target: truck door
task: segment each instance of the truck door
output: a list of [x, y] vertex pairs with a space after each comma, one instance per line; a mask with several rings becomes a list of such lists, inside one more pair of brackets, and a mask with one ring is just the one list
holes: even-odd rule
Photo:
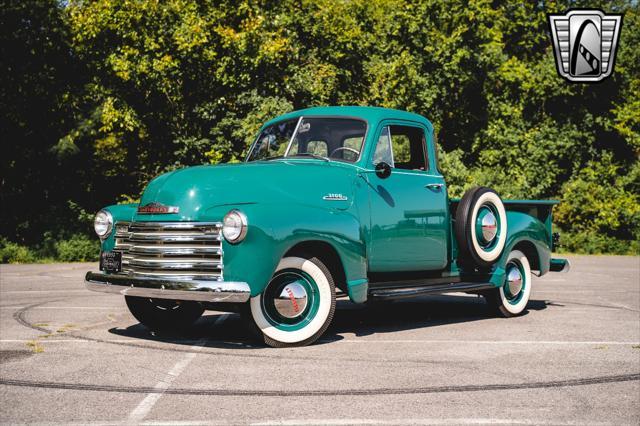
[[447, 213], [447, 195], [444, 179], [434, 166], [430, 167], [428, 138], [432, 135], [426, 128], [418, 124], [385, 122], [377, 130], [377, 144], [369, 164], [372, 168], [380, 162], [387, 162], [392, 168], [391, 176], [383, 179], [372, 173], [368, 174], [370, 199], [370, 242], [368, 246], [369, 271], [377, 272], [440, 270], [447, 266]]

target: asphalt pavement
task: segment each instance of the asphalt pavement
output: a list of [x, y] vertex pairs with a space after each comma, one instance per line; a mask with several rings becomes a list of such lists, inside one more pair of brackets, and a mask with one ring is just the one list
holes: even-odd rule
[[238, 315], [208, 311], [186, 334], [153, 335], [128, 313], [123, 297], [84, 290], [83, 275], [96, 264], [0, 265], [0, 423], [157, 424], [530, 424], [640, 424], [640, 257], [574, 256], [569, 274], [552, 273], [534, 280], [531, 300], [523, 316], [507, 319], [490, 316], [481, 297], [455, 294], [360, 306], [340, 299], [333, 324], [319, 343], [305, 348], [267, 349], [250, 338]]

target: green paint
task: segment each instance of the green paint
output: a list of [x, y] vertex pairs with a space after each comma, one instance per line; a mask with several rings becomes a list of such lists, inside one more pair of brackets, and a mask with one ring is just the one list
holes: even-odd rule
[[[367, 300], [368, 272], [426, 270], [442, 270], [444, 274], [476, 276], [459, 270], [456, 261], [457, 250], [449, 210], [450, 204], [444, 178], [436, 168], [432, 124], [423, 117], [402, 111], [365, 107], [324, 107], [293, 112], [270, 121], [263, 126], [296, 117], [329, 116], [356, 117], [367, 122], [367, 131], [361, 157], [354, 163], [300, 157], [226, 165], [189, 167], [161, 175], [149, 183], [141, 198], [141, 205], [156, 202], [180, 207], [179, 213], [163, 215], [136, 215], [136, 204], [107, 206], [116, 221], [220, 221], [230, 209], [239, 209], [247, 215], [249, 224], [246, 240], [234, 246], [223, 241], [225, 280], [248, 282], [252, 296], [260, 294], [272, 277], [277, 265], [286, 252], [298, 243], [313, 241], [329, 244], [338, 254], [344, 269], [348, 294], [352, 301], [361, 303]], [[512, 249], [522, 242], [531, 244], [540, 260], [540, 269], [543, 274], [549, 270], [551, 237], [550, 210], [555, 201], [518, 201], [505, 201], [507, 212], [507, 243], [502, 257], [487, 278], [485, 273], [481, 279], [492, 282], [497, 287], [503, 284], [506, 257]], [[387, 123], [423, 128], [426, 137], [429, 171], [394, 170], [388, 179], [380, 179], [373, 171], [373, 152], [381, 130]], [[103, 242], [103, 250], [113, 249], [113, 234]], [[327, 194], [342, 194], [343, 200], [323, 200]], [[425, 184], [443, 184], [439, 191], [428, 190]]]

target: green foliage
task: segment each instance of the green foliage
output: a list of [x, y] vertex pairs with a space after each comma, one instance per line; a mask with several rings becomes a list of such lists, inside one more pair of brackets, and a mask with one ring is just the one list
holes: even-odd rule
[[99, 257], [99, 244], [96, 238], [81, 234], [74, 234], [69, 238], [57, 239], [48, 234], [40, 245], [33, 247], [28, 247], [11, 242], [4, 238], [0, 238], [0, 259], [1, 263], [23, 263], [46, 262], [78, 262], [97, 261]]
[[36, 259], [36, 255], [29, 248], [9, 241], [4, 238], [0, 238], [0, 259], [1, 263], [33, 263]]
[[636, 256], [640, 255], [640, 241], [636, 240], [629, 241], [615, 238], [595, 232], [566, 232], [562, 234], [560, 252], [570, 253], [593, 254], [605, 254], [632, 255]]
[[65, 262], [72, 262], [97, 261], [99, 256], [99, 244], [96, 238], [91, 238], [81, 234], [74, 234], [71, 238], [55, 242], [55, 249], [57, 254], [56, 259]]
[[[262, 122], [284, 112], [316, 105], [372, 105], [404, 109], [427, 116], [434, 124], [439, 145], [440, 168], [447, 178], [450, 195], [460, 197], [468, 187], [480, 184], [494, 187], [503, 197], [563, 199], [557, 212], [560, 225], [571, 236], [572, 250], [594, 252], [615, 251], [638, 242], [638, 156], [640, 152], [640, 20], [638, 1], [623, 0], [609, 2], [574, 0], [539, 2], [472, 0], [316, 0], [191, 2], [184, 0], [23, 1], [9, 0], [0, 10], [0, 64], [4, 73], [0, 86], [0, 126], [4, 139], [2, 164], [0, 234], [20, 245], [6, 249], [15, 253], [28, 246], [35, 255], [72, 259], [93, 258], [94, 250], [77, 235], [90, 235], [92, 212], [115, 201], [137, 199], [146, 183], [159, 173], [184, 166], [241, 160]], [[556, 74], [546, 13], [563, 12], [571, 7], [594, 7], [625, 14], [614, 75], [600, 84], [570, 84]], [[71, 240], [84, 248], [73, 254]]]
[[[580, 239], [584, 236], [596, 235], [595, 242], [604, 239], [614, 239], [635, 242], [635, 250], [640, 239], [640, 196], [638, 190], [640, 183], [640, 168], [637, 163], [628, 175], [624, 176], [620, 175], [619, 166], [614, 163], [611, 155], [607, 154], [596, 160], [591, 161], [564, 185], [562, 202], [555, 211], [558, 225], [577, 234], [575, 238]], [[589, 246], [597, 246], [594, 241]], [[605, 248], [612, 244], [604, 244]], [[633, 251], [633, 246], [628, 248]]]

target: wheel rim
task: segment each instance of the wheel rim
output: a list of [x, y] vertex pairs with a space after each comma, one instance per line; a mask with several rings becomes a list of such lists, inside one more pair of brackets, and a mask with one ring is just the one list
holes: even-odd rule
[[294, 331], [303, 328], [311, 322], [318, 312], [319, 300], [319, 290], [313, 278], [303, 271], [290, 269], [281, 271], [274, 276], [267, 286], [262, 296], [262, 309], [268, 322], [278, 329], [286, 331]]
[[475, 229], [476, 238], [482, 250], [489, 251], [493, 249], [500, 239], [500, 223], [499, 214], [493, 205], [485, 204], [480, 207], [476, 218]]
[[504, 293], [508, 303], [515, 305], [520, 302], [524, 294], [527, 284], [523, 266], [517, 260], [512, 260], [507, 264], [506, 271], [506, 281], [504, 287]]

